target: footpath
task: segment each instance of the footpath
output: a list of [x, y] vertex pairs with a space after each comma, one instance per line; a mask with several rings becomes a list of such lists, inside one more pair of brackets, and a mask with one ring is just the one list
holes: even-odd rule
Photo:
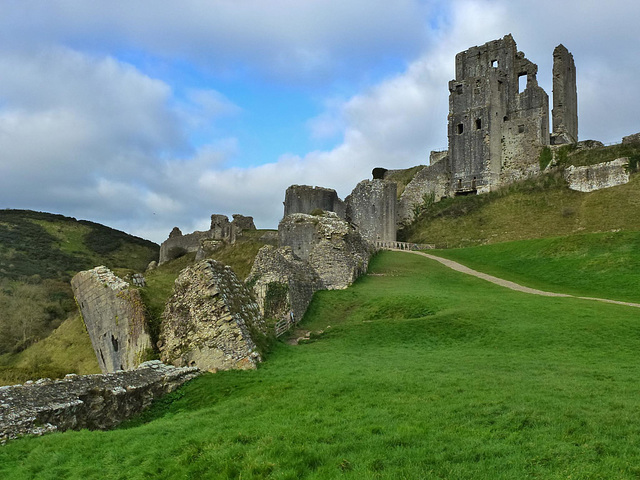
[[399, 251], [412, 254], [420, 255], [436, 261], [456, 271], [477, 277], [498, 285], [517, 291], [537, 295], [553, 297], [561, 297], [576, 298], [586, 300], [591, 300], [640, 308], [640, 304], [593, 297], [585, 297], [544, 291], [528, 287], [503, 279], [474, 270], [457, 262], [430, 254], [417, 251], [390, 249], [393, 251]]

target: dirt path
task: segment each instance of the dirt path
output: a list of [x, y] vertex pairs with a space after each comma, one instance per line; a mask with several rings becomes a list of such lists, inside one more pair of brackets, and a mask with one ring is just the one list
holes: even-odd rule
[[536, 295], [555, 297], [564, 297], [577, 298], [587, 300], [591, 300], [640, 308], [640, 304], [592, 297], [578, 297], [573, 295], [550, 292], [535, 289], [520, 285], [516, 283], [506, 280], [474, 270], [454, 261], [426, 253], [415, 251], [400, 250], [392, 249], [394, 251], [404, 252], [423, 256], [436, 261], [454, 270], [483, 279], [490, 282], [513, 290]]

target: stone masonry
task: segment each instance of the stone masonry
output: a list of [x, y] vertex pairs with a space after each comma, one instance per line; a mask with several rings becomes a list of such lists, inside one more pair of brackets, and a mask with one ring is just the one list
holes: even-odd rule
[[218, 214], [212, 214], [210, 228], [208, 231], [196, 231], [189, 234], [183, 234], [178, 227], [174, 227], [167, 240], [161, 244], [160, 250], [159, 261], [160, 265], [168, 261], [179, 257], [187, 253], [198, 252], [206, 242], [217, 241], [231, 243], [235, 243], [238, 237], [241, 236], [243, 231], [256, 229], [252, 217], [235, 214], [233, 216], [234, 221], [230, 222], [227, 216]]
[[[549, 144], [548, 96], [536, 81], [537, 67], [520, 52], [510, 34], [501, 39], [489, 42], [479, 47], [473, 47], [456, 55], [456, 78], [449, 83], [450, 95], [449, 99], [450, 109], [448, 125], [449, 149], [449, 160], [451, 164], [451, 190], [457, 194], [462, 194], [488, 191], [493, 187], [536, 172], [540, 148]], [[520, 88], [520, 77], [526, 77], [526, 87]]]
[[213, 371], [235, 369], [254, 369], [261, 358], [254, 340], [266, 333], [264, 323], [258, 306], [248, 290], [238, 279], [230, 267], [214, 260], [203, 260], [183, 270], [175, 281], [173, 294], [166, 305], [161, 326], [159, 345], [162, 361], [178, 366], [196, 366], [202, 370]]
[[19, 385], [0, 387], [0, 443], [25, 435], [39, 435], [56, 431], [88, 429], [110, 429], [148, 407], [158, 397], [174, 390], [182, 384], [198, 375], [197, 368], [177, 368], [165, 365], [158, 361], [150, 361], [142, 364], [136, 369], [131, 371], [105, 374], [80, 376], [71, 374], [60, 380], [43, 379]]
[[565, 172], [565, 177], [570, 189], [585, 192], [590, 192], [601, 189], [629, 183], [630, 175], [628, 170], [629, 162], [629, 158], [621, 158], [612, 161], [586, 166], [569, 166]]
[[283, 330], [298, 322], [302, 319], [315, 292], [324, 288], [323, 282], [309, 263], [294, 256], [292, 249], [288, 246], [277, 248], [268, 245], [261, 248], [254, 262], [251, 272], [246, 280], [246, 284], [251, 286], [261, 311], [265, 318], [272, 319], [279, 323], [284, 324]]
[[551, 144], [557, 145], [562, 144], [576, 143], [578, 139], [577, 89], [576, 84], [576, 68], [572, 54], [563, 45], [559, 45], [554, 49], [553, 56], [554, 60], [553, 67], [553, 102], [552, 119], [553, 127], [551, 137]]
[[325, 288], [330, 289], [345, 289], [362, 274], [366, 272], [369, 260], [374, 250], [373, 246], [367, 242], [354, 226], [341, 219], [333, 212], [326, 212], [321, 215], [294, 214], [287, 216], [279, 223], [279, 246], [291, 247], [293, 255], [309, 263], [320, 278]]
[[371, 242], [387, 242], [396, 240], [397, 222], [396, 214], [397, 198], [397, 184], [379, 179], [364, 180], [357, 185], [345, 201], [347, 208], [346, 214], [347, 220], [355, 225], [362, 236]]
[[296, 213], [310, 214], [316, 210], [330, 211], [337, 213], [339, 217], [345, 218], [345, 204], [338, 196], [335, 190], [316, 186], [314, 187], [306, 185], [293, 185], [288, 187], [285, 194], [284, 209], [284, 217]]
[[130, 287], [128, 283], [116, 276], [104, 266], [76, 274], [70, 282], [101, 369], [105, 373], [120, 370], [130, 370], [135, 368], [144, 360], [147, 353], [152, 349], [151, 340], [148, 332], [144, 306], [138, 290]]

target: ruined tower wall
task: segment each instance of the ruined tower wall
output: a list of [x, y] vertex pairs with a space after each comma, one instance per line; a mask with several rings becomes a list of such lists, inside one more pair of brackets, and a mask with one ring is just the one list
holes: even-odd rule
[[450, 169], [448, 157], [440, 152], [432, 152], [432, 156], [436, 153], [434, 160], [431, 164], [418, 172], [405, 188], [397, 204], [397, 220], [399, 225], [404, 223], [413, 221], [415, 213], [417, 207], [424, 204], [429, 198], [424, 197], [433, 196], [432, 200], [436, 202], [449, 195], [450, 175]]
[[347, 220], [355, 225], [364, 238], [372, 242], [378, 241], [387, 242], [395, 241], [397, 229], [396, 225], [397, 187], [396, 183], [386, 181], [378, 179], [366, 180], [359, 183], [345, 201], [347, 208]]
[[146, 354], [152, 347], [145, 314], [145, 308], [138, 290], [130, 287], [128, 283], [116, 276], [103, 265], [94, 269], [77, 273], [70, 282], [100, 367], [103, 373], [134, 369], [143, 361]]
[[553, 56], [553, 105], [552, 116], [553, 128], [552, 143], [556, 144], [573, 143], [578, 141], [577, 89], [576, 82], [576, 70], [574, 60], [572, 55], [563, 45], [559, 45], [554, 49]]
[[336, 190], [320, 187], [314, 187], [306, 185], [293, 185], [286, 189], [284, 205], [284, 217], [294, 213], [300, 213], [309, 214], [318, 209], [337, 213], [340, 218], [345, 218], [345, 212], [346, 208], [344, 203], [338, 196]]

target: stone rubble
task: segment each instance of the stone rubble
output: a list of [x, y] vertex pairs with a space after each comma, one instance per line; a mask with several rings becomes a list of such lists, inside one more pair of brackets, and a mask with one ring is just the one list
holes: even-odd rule
[[71, 374], [60, 380], [42, 379], [20, 385], [0, 387], [0, 443], [25, 435], [41, 435], [45, 433], [57, 431], [87, 429], [97, 429], [104, 430], [114, 428], [123, 421], [141, 412], [160, 396], [173, 391], [183, 384], [199, 375], [198, 368], [176, 368], [156, 360], [143, 363], [135, 370], [93, 375], [77, 375]]

